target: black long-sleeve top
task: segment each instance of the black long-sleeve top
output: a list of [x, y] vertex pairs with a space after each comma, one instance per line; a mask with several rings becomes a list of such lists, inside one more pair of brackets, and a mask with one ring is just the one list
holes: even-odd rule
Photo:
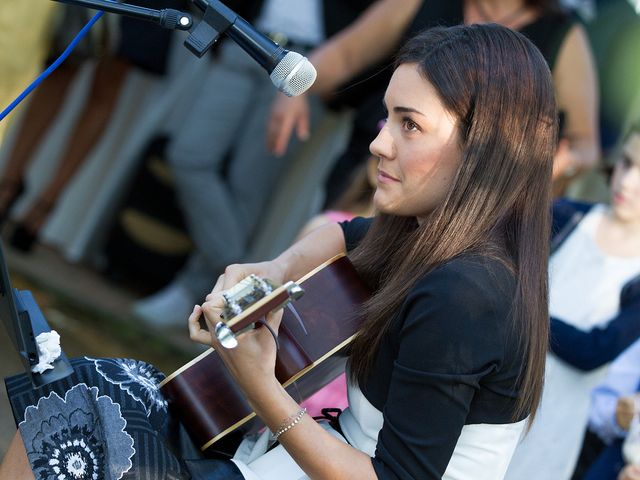
[[[518, 393], [518, 376], [525, 361], [518, 348], [517, 328], [514, 324], [511, 310], [515, 289], [515, 277], [502, 262], [478, 255], [461, 255], [443, 264], [420, 279], [410, 291], [394, 318], [381, 344], [370, 376], [361, 389], [368, 401], [383, 413], [383, 426], [379, 434], [373, 465], [380, 479], [440, 479], [446, 469], [463, 427], [470, 424], [506, 424], [514, 422], [514, 414]], [[365, 234], [370, 224], [370, 219], [357, 219], [342, 224], [348, 249], [353, 248]]]

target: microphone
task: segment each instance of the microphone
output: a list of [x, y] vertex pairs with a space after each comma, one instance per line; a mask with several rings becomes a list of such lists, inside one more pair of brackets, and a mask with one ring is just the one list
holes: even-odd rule
[[[296, 52], [288, 51], [257, 30], [249, 23], [218, 0], [193, 0], [196, 6], [206, 12], [200, 26], [195, 29], [185, 43], [192, 52], [200, 57], [215, 41], [220, 33], [224, 33], [237, 44], [266, 70], [277, 89], [288, 96], [297, 96], [309, 89], [316, 79], [317, 73], [314, 67], [307, 58]], [[213, 39], [210, 31], [214, 32]]]
[[296, 52], [286, 50], [258, 31], [239, 16], [226, 32], [227, 35], [261, 65], [269, 74], [273, 84], [287, 96], [296, 96], [302, 94], [314, 83], [317, 74], [314, 67], [307, 58]]

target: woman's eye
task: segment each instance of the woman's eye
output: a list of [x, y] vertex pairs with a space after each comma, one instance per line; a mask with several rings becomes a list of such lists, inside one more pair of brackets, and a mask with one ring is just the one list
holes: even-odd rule
[[632, 163], [630, 158], [625, 155], [621, 158], [621, 160], [620, 161], [623, 168], [627, 169], [631, 167]]
[[404, 120], [403, 118], [403, 125], [406, 130], [411, 131], [417, 131], [419, 130], [419, 126], [413, 121], [409, 118], [405, 118]]

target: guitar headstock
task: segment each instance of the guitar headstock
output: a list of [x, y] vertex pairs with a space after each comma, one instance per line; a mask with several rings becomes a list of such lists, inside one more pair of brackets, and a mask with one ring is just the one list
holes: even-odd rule
[[300, 298], [304, 293], [304, 289], [294, 282], [289, 282], [279, 287], [272, 282], [252, 274], [241, 281], [223, 294], [225, 301], [225, 306], [221, 315], [222, 321], [215, 325], [215, 335], [225, 348], [234, 348], [237, 344], [236, 334], [247, 328], [252, 327], [254, 323], [267, 314], [284, 307], [293, 300]]

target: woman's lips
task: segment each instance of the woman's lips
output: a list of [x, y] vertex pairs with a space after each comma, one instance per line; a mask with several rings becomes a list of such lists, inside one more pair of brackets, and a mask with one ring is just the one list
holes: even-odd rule
[[382, 170], [378, 169], [378, 181], [384, 183], [388, 183], [399, 182], [399, 179], [396, 178], [386, 172]]

